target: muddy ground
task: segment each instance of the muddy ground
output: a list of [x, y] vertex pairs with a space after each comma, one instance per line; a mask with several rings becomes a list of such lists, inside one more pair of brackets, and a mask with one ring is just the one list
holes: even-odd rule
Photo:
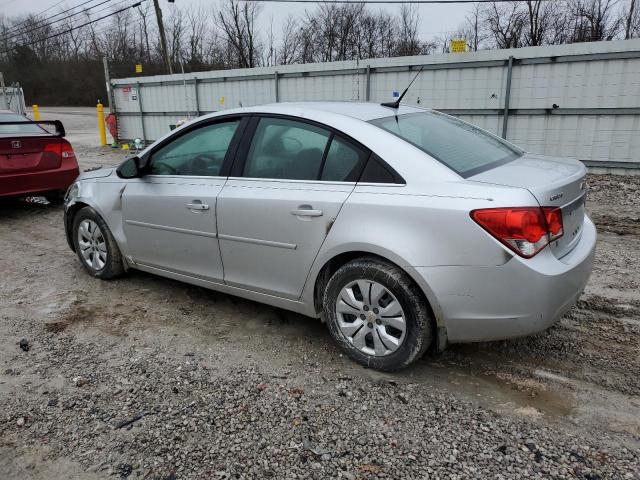
[[[341, 355], [321, 323], [281, 310], [136, 271], [111, 283], [90, 278], [66, 244], [62, 226], [62, 208], [21, 202], [0, 202], [0, 478], [282, 478], [624, 478], [640, 477], [640, 177], [590, 176], [588, 209], [599, 229], [596, 263], [591, 281], [577, 306], [550, 330], [526, 339], [449, 347], [443, 354], [430, 355], [398, 374], [383, 374], [359, 367]], [[124, 153], [92, 147], [89, 137], [75, 146], [83, 167], [116, 164]], [[30, 348], [24, 352], [17, 343], [27, 338]]]

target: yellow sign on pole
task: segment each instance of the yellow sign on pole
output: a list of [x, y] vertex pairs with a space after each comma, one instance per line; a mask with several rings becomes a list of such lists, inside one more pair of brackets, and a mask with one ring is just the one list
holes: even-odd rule
[[221, 96], [219, 101], [221, 109], [223, 106], [224, 108], [225, 98], [224, 96]]
[[451, 42], [451, 53], [462, 53], [466, 52], [466, 40], [462, 39], [452, 39]]
[[135, 67], [135, 72], [138, 73], [142, 73], [143, 69], [142, 68], [142, 64], [136, 64]]

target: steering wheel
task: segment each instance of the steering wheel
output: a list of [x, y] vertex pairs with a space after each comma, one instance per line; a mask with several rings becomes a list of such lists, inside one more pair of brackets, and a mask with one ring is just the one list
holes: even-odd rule
[[199, 154], [188, 162], [188, 166], [189, 172], [193, 175], [211, 175], [210, 169], [213, 167], [219, 166], [216, 157], [211, 155], [203, 154]]
[[161, 170], [162, 169], [165, 169], [169, 172], [167, 173], [154, 172], [154, 173], [162, 175], [163, 174], [176, 175], [178, 174], [178, 170], [176, 168], [169, 164], [165, 162], [161, 161], [157, 161], [152, 164], [152, 171], [157, 170], [159, 166]]

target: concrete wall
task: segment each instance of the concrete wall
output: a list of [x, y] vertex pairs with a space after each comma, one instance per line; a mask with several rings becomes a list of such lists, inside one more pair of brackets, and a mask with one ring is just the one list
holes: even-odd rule
[[[640, 167], [640, 39], [623, 41], [589, 43], [490, 51], [257, 68], [121, 79], [112, 80], [112, 84], [122, 139], [143, 138], [150, 142], [167, 132], [170, 125], [181, 119], [228, 108], [276, 102], [309, 100], [386, 101], [393, 99], [394, 92], [402, 91], [422, 65], [423, 71], [403, 101], [408, 104], [417, 104], [455, 115], [500, 135], [532, 152], [575, 157], [592, 165], [621, 168]], [[507, 102], [509, 107], [505, 125], [505, 109]]]

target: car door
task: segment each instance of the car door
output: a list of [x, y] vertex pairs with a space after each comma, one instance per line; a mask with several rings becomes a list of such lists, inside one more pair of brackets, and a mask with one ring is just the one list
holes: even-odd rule
[[128, 246], [133, 261], [139, 265], [218, 282], [223, 282], [223, 273], [217, 236], [216, 215], [217, 198], [226, 180], [226, 174], [241, 128], [242, 118], [231, 118], [193, 128], [177, 135], [151, 153], [145, 169], [148, 173], [141, 178], [129, 181], [122, 195], [123, 223]]
[[244, 140], [232, 173], [218, 198], [218, 222], [220, 247], [224, 266], [224, 279], [226, 284], [292, 299], [300, 296], [310, 268], [330, 228], [345, 201], [353, 189], [369, 152], [328, 128], [290, 117], [261, 116], [254, 118], [248, 130], [251, 140]]

